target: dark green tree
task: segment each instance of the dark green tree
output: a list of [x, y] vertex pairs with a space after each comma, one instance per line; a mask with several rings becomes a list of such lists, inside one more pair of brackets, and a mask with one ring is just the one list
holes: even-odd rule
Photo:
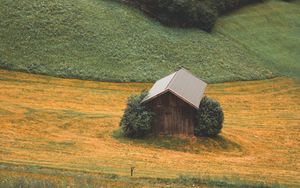
[[261, 2], [264, 0], [128, 0], [138, 6], [142, 10], [151, 16], [157, 19], [163, 23], [170, 26], [189, 27], [197, 27], [209, 32], [211, 31], [218, 17], [242, 6], [253, 3]]
[[199, 108], [196, 114], [196, 118], [195, 135], [198, 136], [215, 136], [219, 134], [220, 133], [223, 126], [224, 116], [223, 110], [218, 102], [205, 96], [201, 101]]
[[124, 134], [124, 136], [131, 138], [141, 138], [151, 133], [151, 121], [153, 116], [153, 112], [144, 105], [141, 102], [147, 94], [147, 92], [143, 92], [139, 95], [130, 96], [127, 102], [127, 108], [126, 108], [123, 116], [120, 123], [121, 128]]

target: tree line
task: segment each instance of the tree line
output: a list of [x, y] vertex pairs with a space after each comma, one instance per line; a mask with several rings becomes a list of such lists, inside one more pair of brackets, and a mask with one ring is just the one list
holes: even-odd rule
[[127, 2], [136, 6], [149, 15], [155, 18], [164, 24], [169, 26], [184, 27], [196, 27], [204, 30], [210, 32], [212, 29], [218, 17], [240, 7], [248, 4], [261, 2], [265, 0], [127, 0]]

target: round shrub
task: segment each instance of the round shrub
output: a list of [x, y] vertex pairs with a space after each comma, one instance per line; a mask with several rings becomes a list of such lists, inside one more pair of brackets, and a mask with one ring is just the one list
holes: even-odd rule
[[199, 108], [196, 114], [196, 124], [195, 129], [194, 131], [196, 136], [215, 136], [220, 133], [223, 126], [224, 116], [222, 109], [219, 103], [216, 101], [207, 97], [204, 97], [201, 101]]
[[141, 138], [151, 133], [151, 121], [153, 116], [153, 112], [150, 111], [147, 107], [140, 103], [147, 94], [147, 92], [143, 92], [139, 95], [137, 95], [129, 97], [125, 111], [120, 123], [121, 128], [124, 134], [124, 136], [132, 138]]

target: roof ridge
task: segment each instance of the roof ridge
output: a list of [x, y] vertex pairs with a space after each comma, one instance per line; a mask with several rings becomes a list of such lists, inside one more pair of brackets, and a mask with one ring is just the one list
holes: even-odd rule
[[173, 81], [179, 70], [174, 73], [176, 74], [172, 73], [174, 74], [172, 78], [167, 85], [164, 90], [167, 90], [171, 82]]
[[194, 77], [195, 78], [207, 84], [206, 81], [203, 80], [196, 76], [190, 71], [184, 68], [179, 69], [182, 70], [188, 73]]

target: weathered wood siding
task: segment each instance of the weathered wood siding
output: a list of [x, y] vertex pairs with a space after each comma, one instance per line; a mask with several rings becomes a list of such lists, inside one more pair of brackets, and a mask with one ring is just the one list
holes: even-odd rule
[[152, 100], [148, 104], [155, 114], [152, 124], [154, 134], [172, 135], [176, 135], [193, 136], [194, 134], [194, 117], [195, 109], [188, 104], [183, 101], [176, 96], [169, 92], [168, 92]]

